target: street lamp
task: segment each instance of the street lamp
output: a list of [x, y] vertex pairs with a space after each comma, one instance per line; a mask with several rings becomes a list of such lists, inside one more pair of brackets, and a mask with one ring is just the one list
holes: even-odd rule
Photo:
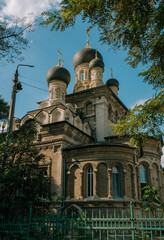
[[18, 67], [22, 66], [33, 67], [35, 66], [32, 65], [21, 64], [17, 65], [16, 71], [14, 75], [13, 84], [12, 93], [10, 107], [9, 111], [8, 124], [7, 132], [8, 138], [7, 142], [9, 143], [10, 141], [10, 135], [12, 131], [13, 123], [14, 113], [15, 109], [16, 95], [18, 88]]

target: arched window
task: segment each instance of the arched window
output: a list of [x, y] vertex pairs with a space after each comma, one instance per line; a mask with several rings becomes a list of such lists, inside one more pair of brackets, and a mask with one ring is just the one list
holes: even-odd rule
[[82, 71], [81, 74], [81, 80], [84, 80], [84, 71]]
[[51, 99], [54, 99], [54, 90], [52, 90], [51, 95]]
[[147, 185], [147, 173], [146, 166], [144, 165], [140, 165], [139, 170], [140, 168], [140, 181], [141, 191], [141, 195], [143, 195], [144, 191], [141, 189]]
[[92, 103], [87, 103], [86, 108], [86, 115], [91, 115], [93, 112], [93, 107]]
[[65, 97], [65, 93], [63, 91], [62, 96], [63, 101]]
[[89, 167], [87, 171], [87, 197], [89, 197], [93, 196], [93, 168], [91, 167]]
[[113, 167], [112, 171], [113, 177], [113, 194], [114, 198], [118, 198], [121, 197], [120, 192], [120, 172], [118, 167]]

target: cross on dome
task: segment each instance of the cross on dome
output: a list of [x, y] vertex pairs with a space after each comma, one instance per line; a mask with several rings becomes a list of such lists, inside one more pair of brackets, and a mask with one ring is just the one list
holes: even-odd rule
[[60, 47], [58, 50], [59, 54], [59, 58], [57, 66], [60, 66], [60, 58], [62, 54]]
[[90, 39], [89, 31], [92, 29], [88, 27], [87, 28], [86, 32], [87, 34], [87, 43], [86, 48], [90, 48], [89, 43], [89, 37]]
[[111, 66], [111, 78], [113, 78], [113, 68]]
[[95, 58], [97, 59], [98, 58], [97, 53], [97, 47], [95, 47], [96, 52], [95, 53]]
[[62, 62], [62, 66], [63, 68], [64, 61], [63, 57], [61, 60]]

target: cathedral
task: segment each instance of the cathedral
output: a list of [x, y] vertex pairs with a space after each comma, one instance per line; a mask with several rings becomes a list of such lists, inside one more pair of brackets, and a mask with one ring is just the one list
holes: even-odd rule
[[64, 67], [59, 56], [59, 62], [56, 66], [48, 70], [46, 79], [49, 89], [49, 95], [48, 99], [38, 103], [38, 109], [29, 112], [21, 119], [15, 118], [14, 123], [13, 130], [18, 130], [20, 126], [30, 119], [36, 119], [37, 125], [37, 138], [35, 142], [41, 153], [45, 155], [45, 162], [39, 164], [43, 171], [44, 177], [49, 177], [51, 180], [51, 193], [57, 196], [63, 196], [63, 199], [59, 207], [65, 209], [73, 208], [79, 210], [89, 209], [124, 208], [129, 207], [130, 202], [133, 202], [136, 208], [140, 208], [142, 193], [141, 188], [146, 185], [152, 185], [159, 190], [159, 194], [162, 200], [164, 200], [164, 174], [161, 167], [162, 141], [158, 141], [153, 138], [149, 138], [142, 148], [142, 154], [139, 153], [136, 148], [129, 145], [129, 139], [126, 137], [120, 139], [112, 132], [112, 124], [124, 118], [128, 113], [128, 109], [119, 98], [119, 81], [113, 78], [112, 73], [110, 79], [104, 84], [103, 77], [104, 67], [103, 56], [95, 49], [91, 48], [88, 40], [86, 47], [76, 52], [73, 58], [73, 65], [75, 73], [75, 80], [74, 89], [72, 94], [67, 94], [67, 88], [70, 82], [71, 77], [69, 71]]

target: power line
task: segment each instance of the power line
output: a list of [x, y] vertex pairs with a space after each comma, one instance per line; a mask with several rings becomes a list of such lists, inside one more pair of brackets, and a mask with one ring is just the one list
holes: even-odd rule
[[11, 77], [9, 80], [9, 78], [1, 81], [0, 80], [0, 84], [5, 83], [9, 81], [12, 81]]
[[39, 81], [36, 80], [31, 78], [20, 75], [19, 76], [21, 77], [32, 81], [33, 82], [38, 82], [42, 84], [45, 84], [43, 82]]
[[21, 83], [22, 83], [28, 86], [35, 88], [39, 90], [41, 90], [45, 92], [50, 92], [46, 90], [35, 86], [33, 85], [31, 85], [21, 81]]

